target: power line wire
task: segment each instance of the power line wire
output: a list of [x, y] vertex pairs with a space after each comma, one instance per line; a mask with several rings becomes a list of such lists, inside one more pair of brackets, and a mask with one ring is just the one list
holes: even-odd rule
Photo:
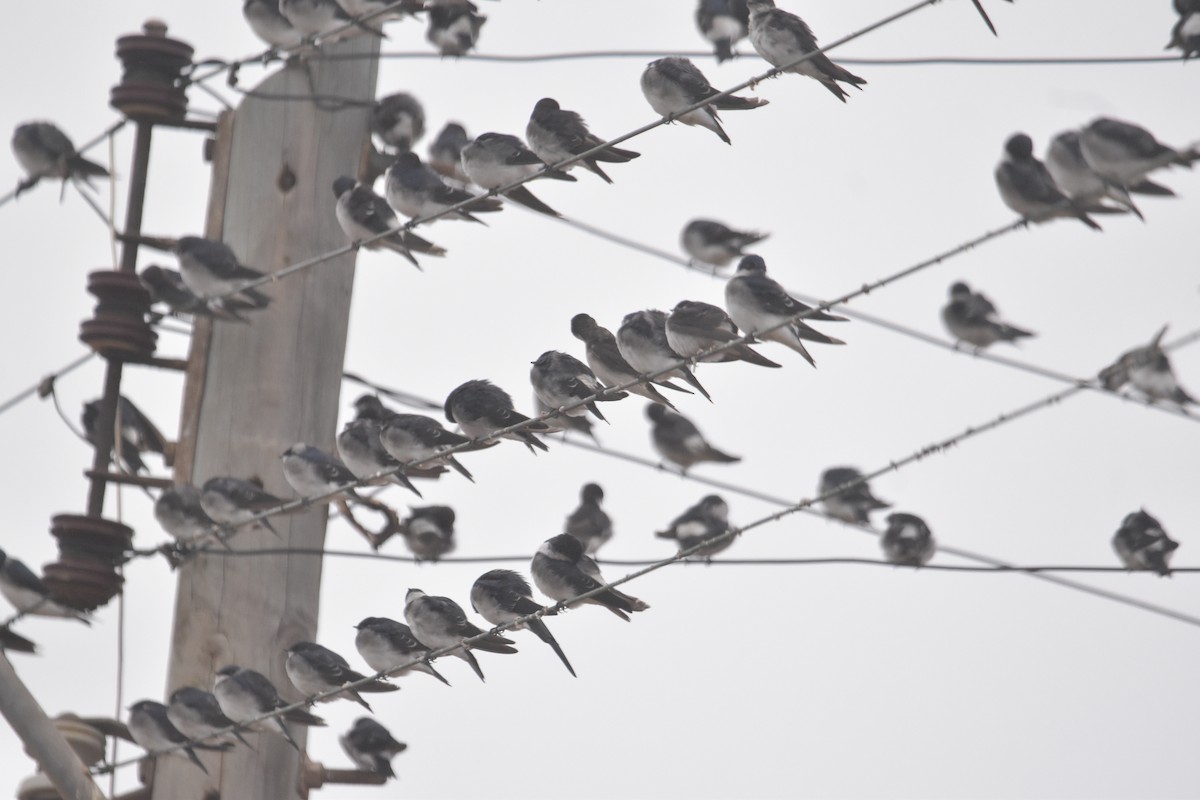
[[6, 401], [0, 404], [0, 414], [4, 413], [21, 402], [28, 397], [42, 392], [49, 393], [52, 389], [55, 380], [68, 374], [94, 358], [96, 353], [91, 351], [69, 363], [55, 372], [51, 373], [29, 388], [22, 390]]

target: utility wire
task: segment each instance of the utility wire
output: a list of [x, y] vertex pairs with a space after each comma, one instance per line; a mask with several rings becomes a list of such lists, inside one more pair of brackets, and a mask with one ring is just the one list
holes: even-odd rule
[[54, 382], [59, 378], [75, 370], [95, 357], [95, 351], [86, 353], [55, 372], [51, 373], [32, 386], [19, 392], [8, 400], [0, 404], [0, 415], [32, 395], [43, 392], [48, 393], [52, 391]]

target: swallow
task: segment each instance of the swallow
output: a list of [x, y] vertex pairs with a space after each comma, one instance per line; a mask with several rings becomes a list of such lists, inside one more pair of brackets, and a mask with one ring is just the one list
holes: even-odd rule
[[190, 740], [169, 721], [166, 705], [150, 700], [143, 700], [135, 703], [129, 707], [128, 728], [133, 741], [144, 749], [148, 755], [155, 756], [160, 752], [166, 750], [173, 754], [185, 754], [188, 759], [207, 775], [208, 771], [196, 755], [195, 750], [224, 751], [232, 745], [225, 743], [219, 745], [196, 742], [177, 747]]
[[586, 404], [562, 412], [562, 416], [583, 416], [589, 411], [600, 420], [608, 422], [596, 403], [621, 400], [629, 395], [625, 391], [615, 392], [596, 397], [607, 388], [599, 380], [591, 369], [573, 356], [559, 351], [546, 351], [534, 362], [530, 374], [535, 396], [553, 411], [586, 399]]
[[274, 726], [295, 750], [301, 749], [292, 736], [285, 722], [290, 722], [304, 726], [324, 727], [326, 723], [322, 718], [301, 709], [293, 709], [274, 717], [272, 721], [262, 720], [250, 723], [254, 719], [289, 705], [282, 700], [273, 684], [259, 672], [234, 665], [229, 665], [219, 670], [215, 676], [213, 693], [223, 713], [235, 722], [248, 723], [247, 730], [276, 732]]
[[213, 532], [218, 524], [203, 511], [200, 490], [190, 484], [182, 484], [163, 491], [156, 500], [154, 506], [154, 516], [166, 532], [176, 539], [185, 540], [195, 540]]
[[397, 211], [413, 219], [422, 219], [445, 211], [456, 204], [474, 199], [472, 203], [437, 219], [460, 219], [482, 223], [473, 213], [486, 213], [500, 211], [503, 203], [495, 197], [482, 197], [447, 185], [440, 176], [410, 151], [400, 155], [386, 173], [385, 185], [388, 204]]
[[446, 685], [451, 685], [429, 662], [429, 649], [416, 639], [408, 625], [383, 617], [366, 617], [356, 627], [355, 647], [371, 669], [378, 671], [391, 670], [399, 665], [417, 659], [421, 661], [388, 676], [401, 676], [415, 671], [431, 675]]
[[55, 599], [52, 593], [42, 580], [21, 561], [7, 555], [4, 551], [0, 549], [0, 592], [17, 611], [21, 615], [73, 618], [90, 626], [92, 621], [87, 613]]
[[381, 423], [370, 419], [356, 419], [347, 423], [336, 439], [338, 450], [346, 466], [360, 480], [367, 480], [374, 485], [382, 485], [391, 482], [402, 486], [420, 497], [421, 493], [400, 469], [387, 475], [375, 477], [380, 471], [397, 469], [402, 464], [387, 452], [381, 441]]
[[617, 334], [618, 349], [625, 361], [642, 375], [650, 375], [662, 372], [654, 378], [679, 378], [697, 390], [712, 403], [711, 397], [688, 367], [680, 362], [685, 360], [680, 354], [673, 350], [667, 340], [666, 327], [667, 315], [659, 309], [631, 312], [625, 316]]
[[[352, 669], [349, 664], [342, 656], [323, 646], [312, 642], [300, 641], [286, 649], [285, 670], [290, 681], [300, 692], [308, 697], [341, 687], [348, 683], [362, 680], [367, 677]], [[378, 680], [369, 682], [323, 698], [320, 702], [330, 702], [337, 699], [351, 699], [370, 711], [371, 707], [362, 697], [360, 693], [381, 693], [398, 691], [400, 687]]]
[[428, 15], [427, 41], [436, 46], [442, 56], [461, 56], [466, 54], [476, 46], [482, 26], [487, 21], [487, 17], [478, 13], [478, 7], [468, 0], [432, 0], [426, 8]]
[[1182, 387], [1175, 376], [1166, 352], [1161, 346], [1161, 341], [1167, 329], [1165, 325], [1155, 336], [1149, 345], [1133, 349], [1123, 354], [1112, 364], [1100, 372], [1099, 379], [1106, 390], [1115, 391], [1126, 383], [1131, 383], [1151, 401], [1164, 400], [1176, 403], [1182, 407], [1188, 404], [1196, 404], [1197, 400]]
[[1086, 163], [1102, 177], [1125, 188], [1136, 184], [1154, 170], [1173, 165], [1179, 165], [1190, 169], [1193, 162], [1200, 158], [1200, 151], [1195, 146], [1183, 152], [1162, 143], [1146, 129], [1134, 124], [1110, 118], [1098, 118], [1081, 130], [1080, 137], [1080, 148]]
[[[492, 625], [504, 625], [512, 623], [521, 618], [545, 609], [532, 599], [532, 591], [527, 581], [518, 573], [512, 570], [496, 569], [481, 575], [473, 584], [470, 596], [473, 609]], [[559, 645], [541, 618], [534, 617], [514, 626], [510, 630], [526, 628], [551, 647], [572, 676], [576, 677], [575, 671]]]
[[1162, 576], [1170, 576], [1169, 561], [1180, 544], [1170, 538], [1157, 519], [1150, 515], [1144, 509], [1126, 515], [1112, 541], [1114, 549], [1127, 569], [1153, 571]]
[[470, 181], [463, 170], [461, 162], [461, 151], [472, 139], [468, 136], [464, 126], [456, 122], [447, 122], [436, 138], [430, 145], [428, 151], [428, 165], [444, 178], [448, 178], [463, 186], [467, 185]]
[[244, 288], [245, 283], [265, 277], [263, 273], [242, 265], [233, 251], [224, 242], [186, 235], [175, 242], [174, 250], [179, 260], [181, 277], [189, 289], [207, 302], [219, 301], [228, 296], [257, 309], [266, 308], [271, 299], [255, 288]]
[[[420, 643], [434, 650], [461, 645], [464, 639], [480, 636], [485, 632], [467, 620], [462, 608], [450, 598], [426, 595], [421, 589], [410, 588], [406, 595], [404, 613], [406, 621]], [[489, 634], [467, 645], [458, 647], [448, 653], [467, 662], [480, 679], [484, 681], [484, 675], [473, 653], [473, 649], [500, 654], [510, 654], [518, 652], [510, 639], [494, 634]]]
[[[340, 460], [316, 447], [303, 443], [297, 443], [288, 448], [281, 456], [284, 477], [301, 498], [306, 499], [326, 494], [356, 481], [356, 477]], [[340, 494], [324, 498], [317, 502], [328, 503], [340, 497], [359, 497], [353, 488], [341, 489]]]
[[427, 464], [444, 464], [454, 469], [473, 483], [473, 475], [451, 454], [442, 455], [444, 450], [471, 442], [469, 438], [447, 430], [436, 420], [422, 415], [390, 413], [383, 425], [379, 435], [380, 441], [387, 453], [400, 463], [421, 462]]
[[717, 59], [719, 63], [733, 58], [732, 46], [747, 36], [749, 28], [749, 12], [745, 0], [700, 0], [695, 15], [697, 25], [704, 38], [714, 45]]
[[[1054, 181], [1065, 194], [1088, 211], [1106, 213], [1113, 213], [1102, 201], [1109, 198], [1144, 222], [1144, 217], [1133, 201], [1130, 189], [1102, 177], [1091, 168], [1083, 157], [1079, 132], [1072, 130], [1060, 133], [1052, 139], [1046, 153], [1045, 165]], [[1147, 180], [1142, 181], [1144, 188], [1154, 187], [1145, 193], [1174, 194], [1171, 190]]]
[[370, 250], [388, 249], [398, 253], [420, 270], [420, 264], [411, 253], [415, 251], [434, 256], [445, 256], [446, 250], [406, 230], [397, 230], [402, 226], [398, 218], [385, 199], [366, 186], [358, 183], [347, 175], [334, 180], [333, 191], [336, 197], [335, 213], [339, 224], [346, 236], [354, 242], [361, 242], [371, 239], [363, 245]]
[[151, 295], [152, 302], [161, 302], [168, 306], [173, 313], [195, 317], [203, 316], [245, 323], [249, 321], [240, 313], [257, 307], [254, 303], [234, 297], [226, 297], [216, 301], [207, 301], [194, 293], [183, 280], [182, 275], [177, 271], [155, 265], [148, 265], [139, 275], [139, 280]]
[[1083, 208], [1062, 192], [1044, 164], [1033, 155], [1033, 144], [1029, 136], [1019, 133], [1010, 137], [1005, 144], [1005, 156], [995, 169], [995, 178], [1002, 200], [1010, 208], [1030, 222], [1043, 222], [1059, 217], [1075, 217], [1094, 230], [1102, 230]]
[[886, 518], [887, 526], [880, 541], [886, 559], [895, 565], [918, 567], [925, 565], [931, 560], [936, 551], [936, 544], [928, 525], [918, 516], [905, 513], [892, 513]]
[[[483, 189], [498, 190], [515, 182], [536, 176], [574, 182], [574, 177], [562, 171], [549, 169], [545, 163], [516, 136], [491, 132], [481, 134], [461, 150], [462, 167], [468, 178]], [[538, 198], [524, 184], [503, 191], [502, 195], [533, 210], [554, 217], [562, 217], [559, 213]]]
[[436, 561], [455, 549], [454, 533], [455, 511], [447, 506], [436, 505], [432, 506], [411, 508], [410, 516], [402, 523], [401, 534], [410, 550], [419, 561]]
[[[369, 123], [371, 132], [385, 144], [398, 152], [410, 151], [414, 144], [425, 135], [425, 113], [422, 105], [413, 95], [403, 92], [398, 92], [378, 99], [371, 110]], [[344, 4], [347, 0], [338, 0]]]
[[[651, 62], [641, 76], [641, 88], [648, 102], [656, 113], [688, 125], [698, 125], [712, 131], [727, 144], [733, 144], [720, 123], [718, 110], [746, 110], [768, 105], [765, 99], [733, 96], [715, 97], [721, 93], [712, 86], [701, 72], [688, 58], [668, 57]], [[709, 99], [712, 101], [692, 110], [684, 110]]]
[[[891, 507], [891, 504], [876, 498], [872, 493], [867, 482], [862, 479], [862, 474], [858, 469], [851, 467], [835, 467], [825, 470], [821, 475], [818, 492], [822, 499], [822, 504], [827, 514], [844, 522], [857, 525], [870, 525], [870, 512]], [[855, 484], [844, 489], [839, 488], [851, 483]]]
[[966, 342], [977, 348], [985, 348], [997, 342], [1015, 342], [1022, 338], [1031, 337], [1036, 334], [998, 320], [996, 307], [981, 293], [973, 291], [962, 281], [952, 284], [949, 291], [950, 301], [942, 310], [942, 319], [947, 329], [956, 340]]
[[652, 424], [652, 442], [656, 450], [664, 460], [678, 466], [684, 475], [694, 465], [702, 462], [737, 463], [741, 458], [726, 453], [710, 445], [700, 433], [697, 427], [687, 418], [660, 405], [647, 406], [646, 413]]
[[339, 742], [347, 755], [360, 769], [382, 775], [386, 778], [396, 778], [390, 763], [391, 758], [407, 749], [407, 745], [396, 740], [385, 727], [373, 719], [365, 717], [357, 720], [349, 731], [339, 737]]
[[582, 546], [576, 538], [564, 533], [547, 540], [539, 547], [531, 562], [531, 572], [534, 582], [542, 593], [569, 608], [581, 603], [601, 605], [627, 622], [630, 614], [648, 609], [649, 605], [638, 599], [612, 588], [608, 588], [586, 599], [574, 601], [579, 595], [598, 589], [606, 584], [595, 562], [583, 553]]
[[743, 258], [725, 288], [725, 302], [730, 318], [740, 330], [757, 336], [761, 339], [780, 343], [796, 351], [815, 368], [815, 362], [801, 340], [841, 346], [844, 341], [819, 332], [808, 325], [808, 321], [845, 321], [845, 318], [816, 310], [793, 297], [777, 282], [767, 276], [765, 262], [760, 256], [751, 255]]
[[355, 414], [355, 419], [368, 419], [384, 423], [397, 413], [392, 409], [385, 406], [379, 397], [374, 394], [367, 393], [359, 396], [354, 402]]
[[447, 396], [444, 406], [444, 412], [448, 421], [458, 424], [464, 435], [474, 439], [490, 436], [498, 430], [519, 424], [525, 425], [521, 429], [503, 434], [502, 438], [523, 442], [534, 453], [534, 447], [548, 452], [548, 447], [535, 435], [534, 431], [546, 431], [549, 427], [539, 421], [534, 421], [514, 410], [512, 398], [507, 392], [486, 380], [470, 380], [457, 387]]
[[[121, 438], [120, 458], [127, 471], [136, 474], [148, 471], [139, 454], [150, 452], [165, 455], [172, 450], [172, 445], [143, 412], [124, 396], [119, 396], [117, 407], [117, 425]], [[87, 441], [95, 447], [102, 400], [98, 399], [85, 403], [81, 416], [82, 427]]]
[[[166, 710], [167, 718], [176, 729], [189, 739], [207, 739], [219, 730], [229, 728], [237, 724], [221, 710], [218, 702], [213, 694], [198, 688], [185, 686], [176, 690], [170, 695]], [[228, 736], [235, 737], [238, 741], [253, 749], [238, 729], [225, 736], [221, 737], [215, 741], [228, 741]]]
[[[599, 444], [599, 440], [594, 431], [594, 427], [590, 419], [585, 416], [554, 415], [546, 417], [543, 421], [548, 427], [547, 433], [564, 433], [569, 430], [590, 438], [594, 443]], [[540, 417], [555, 412], [556, 408], [548, 405], [535, 395], [533, 399], [536, 414]]]
[[291, 50], [300, 47], [304, 38], [280, 12], [278, 0], [245, 0], [243, 7], [243, 16], [257, 37], [274, 49]]
[[110, 177], [107, 169], [86, 159], [78, 153], [70, 139], [54, 124], [46, 121], [35, 121], [18, 125], [15, 129], [11, 142], [14, 155], [28, 177], [19, 185], [17, 193], [33, 187], [43, 178], [60, 178], [63, 182], [63, 191], [68, 180], [79, 181], [91, 187], [90, 177]]
[[1169, 50], [1175, 48], [1179, 49], [1182, 53], [1184, 62], [1193, 56], [1200, 55], [1200, 4], [1193, 0], [1175, 0], [1175, 8], [1179, 16], [1171, 31], [1171, 37], [1165, 49]]
[[685, 300], [678, 302], [666, 320], [665, 330], [667, 342], [671, 348], [681, 356], [701, 361], [722, 363], [736, 361], [743, 361], [763, 367], [777, 368], [781, 365], [766, 358], [745, 343], [737, 343], [717, 353], [700, 357], [700, 353], [715, 346], [732, 342], [740, 338], [740, 331], [723, 309], [707, 303]]
[[581, 544], [586, 555], [594, 555], [600, 547], [609, 541], [613, 535], [613, 528], [610, 516], [600, 507], [605, 493], [598, 484], [588, 483], [582, 487], [579, 506], [568, 515], [564, 524], [564, 532], [576, 538]]
[[[261, 486], [253, 482], [233, 477], [225, 476], [211, 478], [202, 485], [200, 500], [201, 508], [215, 522], [222, 525], [236, 525], [247, 521], [264, 511], [283, 505], [286, 501], [263, 490]], [[272, 526], [269, 517], [254, 520], [252, 527], [262, 527], [279, 537], [278, 531]]]
[[681, 235], [681, 247], [696, 261], [720, 267], [728, 266], [734, 259], [739, 259], [745, 255], [744, 249], [767, 238], [769, 234], [756, 232], [745, 232], [732, 229], [717, 221], [706, 219], [693, 219], [685, 226]]
[[[580, 114], [562, 108], [554, 98], [542, 98], [536, 103], [526, 128], [526, 137], [533, 152], [545, 163], [553, 165], [602, 145], [605, 141], [591, 132]], [[607, 146], [565, 167], [566, 172], [581, 164], [611, 185], [612, 180], [598, 164], [602, 163], [626, 163], [641, 156], [637, 152], [612, 146]]]
[[[655, 533], [658, 538], [677, 540], [680, 551], [691, 549], [714, 537], [727, 533], [730, 529], [728, 518], [729, 509], [727, 503], [718, 495], [707, 495], [673, 520], [666, 529]], [[691, 555], [707, 559], [729, 547], [733, 541], [733, 536], [703, 546]]]
[[[654, 387], [658, 386], [687, 393], [691, 391], [675, 385], [662, 376], [649, 382], [641, 382], [641, 375], [622, 356], [616, 337], [611, 331], [598, 325], [589, 314], [576, 314], [571, 321], [571, 333], [586, 344], [585, 355], [588, 363], [598, 378], [608, 386], [623, 386], [625, 390], [675, 409], [674, 405]], [[632, 381], [640, 381], [631, 385], [627, 385]]]
[[[839, 83], [844, 83], [860, 90], [867, 81], [831, 61], [820, 49], [817, 40], [808, 25], [798, 16], [776, 8], [773, 0], [746, 0], [750, 14], [749, 27], [749, 38], [754, 49], [764, 60], [783, 71], [810, 77], [818, 81], [844, 104], [849, 96]], [[795, 63], [799, 59], [811, 53], [816, 53], [811, 58]]]
[[[994, 36], [998, 36], [998, 33], [982, 4], [981, 0], [971, 0], [974, 6], [980, 16]], [[1007, 2], [1014, 2], [1014, 0], [1007, 0]]]
[[347, 38], [341, 30], [349, 25], [363, 32], [381, 38], [386, 38], [382, 31], [366, 23], [360, 22], [351, 17], [335, 0], [279, 0], [279, 10], [297, 32], [307, 39], [337, 31], [337, 39]]

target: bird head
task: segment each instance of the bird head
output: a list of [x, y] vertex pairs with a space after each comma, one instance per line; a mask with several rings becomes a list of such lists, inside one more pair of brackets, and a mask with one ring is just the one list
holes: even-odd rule
[[1005, 143], [1005, 149], [1009, 157], [1015, 161], [1027, 161], [1033, 158], [1033, 146], [1032, 139], [1027, 135], [1023, 133], [1018, 133], [1011, 136]]
[[581, 494], [581, 499], [585, 502], [598, 504], [604, 497], [603, 489], [597, 484], [593, 483], [588, 483], [582, 487]]
[[335, 179], [332, 185], [334, 195], [339, 198], [348, 192], [353, 190], [357, 182], [352, 177], [343, 175]]
[[737, 272], [765, 274], [767, 270], [765, 261], [761, 256], [755, 255], [749, 255], [742, 258], [737, 267]]

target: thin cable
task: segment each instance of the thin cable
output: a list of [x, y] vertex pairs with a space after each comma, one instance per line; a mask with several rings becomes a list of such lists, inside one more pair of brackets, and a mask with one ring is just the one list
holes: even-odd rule
[[56, 371], [42, 378], [39, 382], [28, 388], [19, 392], [8, 400], [0, 404], [0, 415], [17, 405], [25, 399], [42, 391], [47, 386], [53, 387], [54, 381], [68, 374], [94, 358], [96, 354], [93, 350], [78, 358]]
[[[110, 178], [108, 182], [109, 193], [109, 211], [107, 217], [110, 236], [110, 248], [114, 272], [119, 270], [119, 258], [117, 242], [117, 235], [114, 220], [116, 216], [116, 181]], [[116, 175], [116, 164], [115, 131], [107, 136], [108, 148], [109, 172], [110, 176]]]

